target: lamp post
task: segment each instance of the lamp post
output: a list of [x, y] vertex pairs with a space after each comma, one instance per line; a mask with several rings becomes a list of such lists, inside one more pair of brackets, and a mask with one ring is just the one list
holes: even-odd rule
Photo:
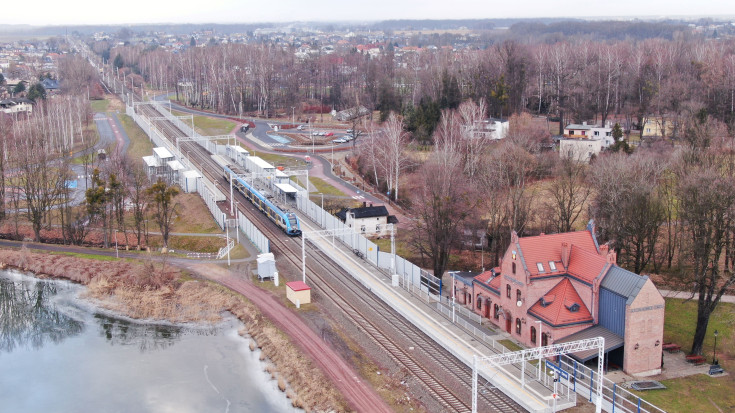
[[324, 195], [323, 193], [319, 193], [319, 194], [321, 197], [321, 210], [322, 208], [321, 225], [323, 227], [325, 227], [324, 222]]
[[119, 254], [117, 238], [117, 230], [116, 228], [114, 232], [115, 240], [116, 258], [119, 258]]
[[295, 122], [295, 107], [292, 107], [292, 126]]
[[[539, 323], [539, 330], [537, 333], [536, 337], [538, 345], [538, 347], [541, 347], [541, 337], [542, 321], [540, 320], [536, 320], [535, 322]], [[539, 351], [538, 368], [538, 378], [540, 381], [541, 375], [541, 363], [542, 365], [541, 355]]]
[[719, 333], [718, 330], [715, 330], [714, 333], [715, 342], [714, 340], [713, 359], [713, 363], [714, 365], [718, 365], [718, 361], [716, 357], [716, 350], [717, 338]]

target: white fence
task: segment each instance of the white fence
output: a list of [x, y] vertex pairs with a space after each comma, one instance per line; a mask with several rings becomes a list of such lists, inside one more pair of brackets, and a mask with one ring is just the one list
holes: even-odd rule
[[[349, 228], [336, 217], [328, 213], [306, 196], [306, 191], [296, 184], [292, 183], [299, 191], [296, 200], [297, 209], [308, 216], [312, 220], [324, 229], [333, 230], [340, 234], [334, 237], [358, 254], [362, 256], [371, 264], [390, 273], [392, 258], [390, 253], [381, 252], [378, 246], [358, 232], [349, 232]], [[441, 285], [441, 280], [407, 260], [395, 255], [395, 274], [400, 275], [402, 285], [410, 291], [420, 291], [428, 295], [433, 301], [439, 301]]]
[[240, 230], [258, 249], [262, 253], [266, 253], [270, 252], [270, 242], [266, 236], [249, 220], [238, 210], [238, 225]]
[[[204, 201], [213, 217], [221, 229], [225, 230], [227, 217], [221, 210], [217, 202], [223, 200], [224, 196], [204, 174], [187, 161], [186, 164], [202, 176], [197, 183], [197, 191]], [[126, 112], [146, 133], [156, 146], [167, 148], [180, 162], [185, 158], [177, 146], [165, 137], [151, 121], [144, 117], [137, 114], [132, 106], [126, 106]], [[238, 224], [244, 235], [262, 252], [270, 252], [269, 241], [247, 218], [238, 211]], [[165, 118], [174, 124], [186, 134], [193, 137], [200, 137], [197, 133], [179, 119], [171, 114], [160, 102], [150, 102]], [[215, 142], [209, 141], [196, 141], [196, 143], [213, 153], [217, 153], [217, 146]], [[122, 95], [123, 101], [126, 96]]]

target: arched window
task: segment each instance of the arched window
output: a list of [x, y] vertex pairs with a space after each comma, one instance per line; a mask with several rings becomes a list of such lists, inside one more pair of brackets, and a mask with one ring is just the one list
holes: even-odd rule
[[516, 334], [521, 335], [521, 320], [520, 318], [516, 318]]
[[516, 272], [516, 264], [514, 261], [512, 264], [512, 273], [515, 274]]
[[517, 289], [516, 294], [517, 298], [516, 299], [517, 301], [521, 301], [522, 296], [521, 291], [520, 289]]
[[511, 291], [512, 289], [510, 284], [507, 284], [506, 287], [506, 292], [507, 298], [511, 298]]
[[476, 303], [477, 301], [477, 309], [480, 310], [482, 309], [482, 297], [483, 296], [479, 295], [477, 297]]
[[537, 332], [535, 328], [535, 327], [532, 326], [530, 329], [530, 338], [532, 343], [535, 344], [536, 344], [537, 336]]
[[495, 320], [499, 320], [499, 306], [500, 305], [496, 304], [494, 306], [494, 318]]

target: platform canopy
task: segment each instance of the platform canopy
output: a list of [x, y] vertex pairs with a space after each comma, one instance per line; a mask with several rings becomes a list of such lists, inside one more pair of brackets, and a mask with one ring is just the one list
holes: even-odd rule
[[297, 193], [297, 192], [296, 188], [295, 188], [289, 184], [276, 183], [275, 186], [280, 190], [285, 193], [293, 193], [293, 194]]
[[[604, 327], [599, 325], [595, 325], [586, 329], [573, 334], [555, 342], [554, 344], [560, 344], [597, 337], [603, 337], [605, 345], [604, 352], [606, 353], [623, 346], [624, 342], [623, 338]], [[581, 351], [575, 353], [571, 353], [571, 356], [583, 363], [598, 356], [598, 351], [593, 349], [589, 350]]]

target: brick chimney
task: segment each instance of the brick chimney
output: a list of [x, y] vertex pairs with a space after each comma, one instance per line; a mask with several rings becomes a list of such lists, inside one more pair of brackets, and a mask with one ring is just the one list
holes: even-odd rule
[[615, 251], [614, 250], [610, 250], [607, 254], [606, 259], [607, 257], [607, 262], [610, 264], [616, 264], [617, 255]]
[[566, 270], [567, 267], [568, 268], [570, 256], [571, 249], [570, 245], [566, 242], [562, 242], [561, 247], [561, 257], [562, 263]]
[[607, 257], [609, 249], [609, 245], [607, 243], [599, 246], [599, 255], [603, 257]]

